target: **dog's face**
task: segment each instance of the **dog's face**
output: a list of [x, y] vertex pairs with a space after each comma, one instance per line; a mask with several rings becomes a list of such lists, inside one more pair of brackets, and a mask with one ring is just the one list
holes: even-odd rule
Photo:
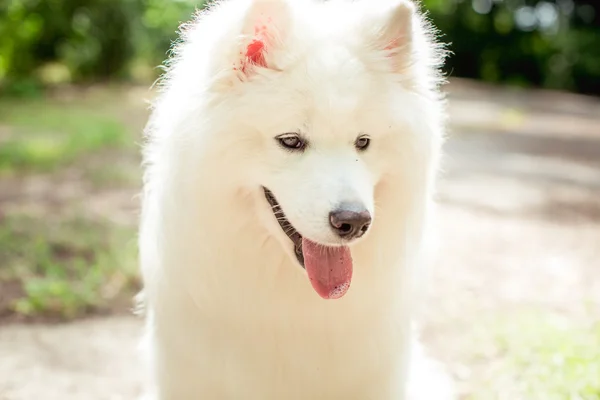
[[294, 7], [286, 0], [247, 0], [241, 19], [242, 35], [221, 53], [232, 56], [231, 74], [220, 83], [219, 91], [227, 93], [226, 108], [235, 122], [237, 139], [247, 151], [240, 156], [244, 161], [244, 176], [260, 193], [260, 206], [265, 210], [265, 224], [280, 240], [292, 258], [305, 268], [314, 287], [321, 296], [327, 298], [340, 298], [349, 287], [352, 271], [351, 245], [367, 235], [376, 223], [376, 188], [385, 177], [391, 175], [403, 164], [398, 162], [404, 152], [410, 152], [429, 139], [415, 137], [413, 125], [418, 107], [412, 107], [417, 95], [409, 89], [419, 78], [414, 69], [415, 54], [413, 43], [415, 11], [407, 0], [395, 0], [375, 8], [364, 2], [304, 4]]
[[[308, 86], [313, 72], [315, 79], [323, 75], [324, 66], [316, 64], [314, 69], [298, 69], [281, 76], [281, 83], [276, 79], [270, 83], [281, 89], [270, 91], [272, 98], [261, 101], [266, 111], [271, 110], [277, 116], [260, 113], [262, 122], [253, 123], [257, 143], [255, 156], [256, 182], [264, 194], [263, 205], [272, 209], [264, 217], [273, 235], [279, 237], [283, 245], [311, 276], [311, 269], [327, 268], [341, 276], [341, 282], [326, 290], [316, 290], [325, 297], [329, 298], [342, 296], [348, 288], [351, 270], [351, 246], [366, 236], [376, 222], [375, 189], [394, 155], [385, 151], [391, 142], [390, 127], [395, 125], [388, 118], [375, 122], [370, 118], [381, 117], [382, 110], [374, 111], [369, 101], [377, 101], [381, 96], [374, 93], [377, 82], [371, 81], [359, 65], [350, 66], [347, 72], [343, 66], [329, 71], [331, 77], [343, 78]], [[336, 272], [335, 267], [343, 269]]]
[[260, 136], [260, 183], [267, 191], [267, 199], [271, 205], [281, 209], [277, 216], [283, 218], [303, 237], [326, 246], [342, 246], [351, 244], [366, 235], [375, 217], [374, 189], [385, 169], [386, 154], [383, 148], [388, 142], [389, 125], [374, 123], [368, 119], [381, 114], [381, 109], [374, 113], [372, 109], [377, 82], [370, 81], [364, 66], [350, 60], [350, 65], [325, 65], [316, 61], [311, 68], [297, 68], [273, 82], [273, 97], [264, 100], [265, 110], [273, 110], [277, 115], [264, 116], [256, 131]]

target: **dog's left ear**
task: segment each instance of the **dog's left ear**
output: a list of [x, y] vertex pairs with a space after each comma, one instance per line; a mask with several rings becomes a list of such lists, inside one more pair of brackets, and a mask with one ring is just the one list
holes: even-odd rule
[[239, 53], [239, 59], [235, 69], [247, 76], [256, 68], [276, 68], [272, 55], [275, 51], [283, 46], [292, 21], [290, 7], [286, 0], [249, 0], [249, 7], [245, 13], [243, 20]]
[[393, 72], [401, 72], [410, 64], [412, 56], [413, 25], [416, 11], [415, 6], [410, 0], [394, 0], [392, 4], [383, 9], [382, 12], [379, 27], [375, 34], [374, 46], [376, 51], [383, 51], [385, 56], [390, 61]]

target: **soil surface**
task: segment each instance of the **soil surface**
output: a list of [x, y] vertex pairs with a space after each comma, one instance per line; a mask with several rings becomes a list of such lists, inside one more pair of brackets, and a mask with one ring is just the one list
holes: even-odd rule
[[[486, 368], [470, 361], [465, 355], [471, 345], [465, 333], [485, 316], [534, 307], [578, 318], [600, 317], [600, 161], [600, 101], [575, 95], [547, 92], [526, 92], [488, 87], [464, 81], [455, 81], [449, 85], [452, 128], [446, 148], [445, 170], [439, 185], [440, 252], [434, 269], [422, 323], [422, 336], [428, 351], [444, 364], [461, 392], [465, 394], [486, 377]], [[135, 360], [141, 321], [132, 316], [116, 315], [82, 320], [67, 324], [6, 324], [0, 327], [0, 400], [108, 400], [133, 399], [138, 392], [140, 373]], [[123, 191], [103, 196], [105, 202], [97, 210], [113, 207], [112, 216], [130, 213], [135, 193]]]

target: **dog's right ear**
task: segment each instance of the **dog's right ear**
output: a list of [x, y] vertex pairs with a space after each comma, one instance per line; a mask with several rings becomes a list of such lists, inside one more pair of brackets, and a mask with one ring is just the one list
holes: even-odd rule
[[233, 68], [243, 80], [259, 68], [277, 69], [273, 59], [273, 52], [282, 47], [289, 31], [292, 20], [290, 6], [286, 0], [249, 0], [249, 6], [244, 15], [242, 25], [242, 30], [239, 42], [238, 59]]
[[381, 18], [379, 24], [374, 25], [378, 28], [374, 34], [375, 41], [372, 44], [376, 51], [382, 51], [391, 68], [394, 73], [402, 72], [405, 67], [410, 64], [412, 55], [412, 48], [414, 19], [416, 11], [415, 6], [410, 0], [393, 0], [387, 6], [382, 9], [378, 10]]

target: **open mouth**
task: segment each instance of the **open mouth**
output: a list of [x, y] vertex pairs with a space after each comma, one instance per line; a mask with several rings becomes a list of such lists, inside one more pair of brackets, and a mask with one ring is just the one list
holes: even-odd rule
[[294, 251], [297, 259], [301, 266], [305, 269], [304, 260], [304, 256], [302, 250], [302, 237], [286, 217], [284, 212], [271, 191], [263, 187], [263, 190], [268, 203], [271, 205], [272, 211], [277, 221], [284, 232], [292, 242], [294, 245]]
[[349, 288], [352, 276], [353, 264], [350, 249], [346, 246], [325, 246], [303, 237], [294, 227], [286, 217], [282, 208], [271, 191], [263, 187], [265, 197], [272, 209], [274, 215], [282, 230], [293, 243], [295, 255], [299, 263], [306, 271], [312, 286], [317, 293], [324, 299], [337, 299], [345, 295]]

